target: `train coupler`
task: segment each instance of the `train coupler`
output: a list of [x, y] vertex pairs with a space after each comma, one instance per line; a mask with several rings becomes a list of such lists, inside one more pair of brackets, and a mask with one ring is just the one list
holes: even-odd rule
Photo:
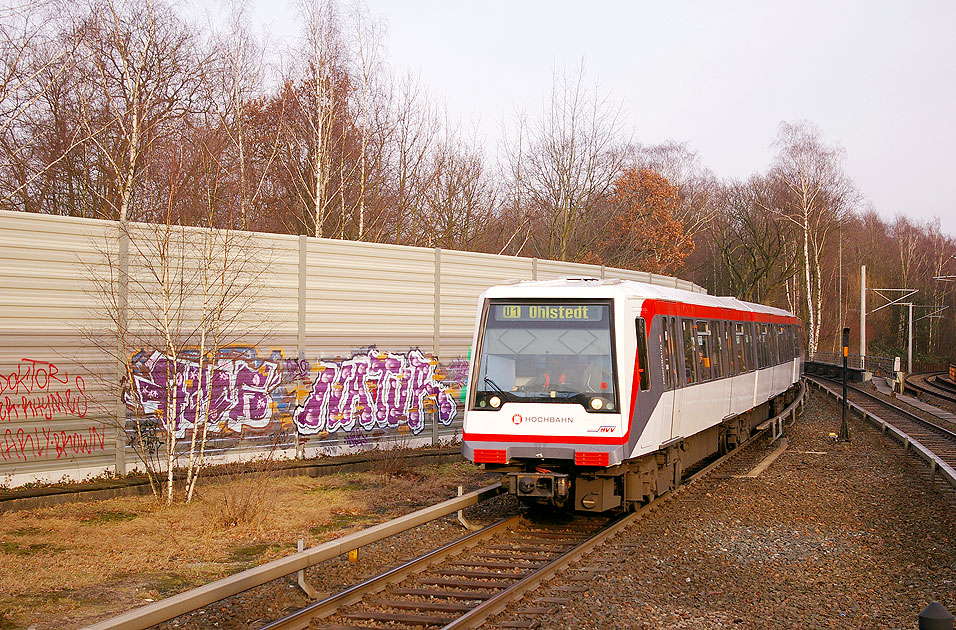
[[559, 504], [568, 498], [570, 489], [570, 480], [568, 474], [556, 473], [537, 473], [514, 472], [503, 475], [502, 484], [506, 489], [507, 493], [521, 498], [553, 500]]

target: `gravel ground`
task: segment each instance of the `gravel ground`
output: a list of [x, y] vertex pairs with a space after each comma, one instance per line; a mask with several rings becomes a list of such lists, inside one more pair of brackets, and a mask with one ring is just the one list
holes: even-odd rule
[[[460, 538], [467, 533], [454, 516], [439, 519], [360, 549], [357, 562], [353, 563], [343, 556], [319, 564], [306, 570], [307, 580], [318, 593], [331, 594], [414, 558], [441, 545]], [[296, 584], [294, 575], [261, 586], [157, 626], [163, 629], [195, 629], [211, 627], [245, 629], [257, 628], [305, 606], [312, 602]], [[512, 497], [500, 496], [465, 510], [465, 516], [471, 523], [485, 525], [518, 512], [517, 502]], [[498, 475], [483, 477], [486, 483], [497, 481]]]
[[[827, 434], [839, 428], [839, 406], [814, 393], [802, 418], [788, 430], [788, 449], [758, 478], [733, 478], [729, 473], [741, 473], [777, 445], [756, 445], [754, 453], [744, 453], [714, 477], [689, 487], [583, 562], [612, 568], [602, 579], [592, 582], [589, 592], [572, 594], [572, 602], [542, 621], [541, 628], [875, 628], [915, 628], [918, 612], [933, 599], [956, 611], [956, 520], [953, 507], [928, 480], [925, 467], [902, 453], [900, 447], [856, 419], [851, 419], [851, 444], [831, 443]], [[544, 589], [531, 597], [562, 596], [561, 591]]]

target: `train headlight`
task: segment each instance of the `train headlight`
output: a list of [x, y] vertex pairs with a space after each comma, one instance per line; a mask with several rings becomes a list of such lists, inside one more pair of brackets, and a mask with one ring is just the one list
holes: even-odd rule
[[595, 410], [599, 410], [603, 408], [605, 402], [600, 398], [592, 398], [590, 401], [590, 407]]
[[501, 405], [501, 401], [500, 397], [496, 396], [494, 396], [490, 398], [489, 402], [492, 407], [497, 409]]

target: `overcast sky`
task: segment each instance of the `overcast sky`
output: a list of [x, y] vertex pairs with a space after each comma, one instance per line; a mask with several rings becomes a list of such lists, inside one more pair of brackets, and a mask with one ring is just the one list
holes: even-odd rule
[[[422, 81], [466, 128], [476, 125], [493, 152], [501, 122], [522, 105], [532, 114], [541, 110], [554, 68], [575, 67], [584, 56], [590, 74], [621, 102], [637, 142], [686, 141], [719, 178], [741, 178], [766, 169], [772, 158], [771, 142], [780, 121], [808, 120], [819, 126], [828, 141], [841, 144], [847, 152], [846, 169], [871, 204], [888, 220], [900, 213], [922, 222], [938, 217], [945, 233], [956, 235], [956, 2], [945, 0], [906, 2], [768, 2], [707, 2], [703, 1], [607, 2], [517, 1], [454, 2], [433, 0], [366, 0], [372, 14], [384, 19], [388, 27], [387, 52], [394, 69], [419, 71]], [[256, 18], [281, 38], [294, 34], [295, 22], [262, 0]]]

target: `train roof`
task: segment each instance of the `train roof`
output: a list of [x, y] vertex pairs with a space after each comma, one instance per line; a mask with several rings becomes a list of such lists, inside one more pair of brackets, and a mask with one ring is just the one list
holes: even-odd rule
[[733, 297], [722, 297], [654, 284], [628, 280], [591, 278], [592, 277], [570, 277], [553, 280], [533, 281], [517, 281], [489, 288], [483, 295], [492, 298], [498, 297], [507, 298], [524, 297], [522, 298], [552, 297], [556, 295], [575, 294], [579, 298], [582, 288], [594, 297], [614, 297], [623, 295], [627, 297], [650, 299], [768, 314], [786, 317], [796, 317], [792, 313], [779, 308], [743, 301]]

